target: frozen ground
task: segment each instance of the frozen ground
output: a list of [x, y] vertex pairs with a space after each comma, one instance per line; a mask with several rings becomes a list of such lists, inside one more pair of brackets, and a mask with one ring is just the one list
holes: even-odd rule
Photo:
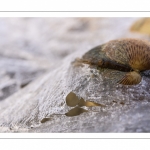
[[[1, 18], [0, 21], [0, 102], [0, 132], [150, 132], [150, 120], [149, 116], [150, 108], [150, 92], [149, 87], [150, 81], [150, 77], [143, 77], [142, 81], [139, 85], [122, 87], [114, 84], [114, 79], [117, 75], [117, 72], [110, 70], [106, 73], [112, 75], [111, 78], [107, 77], [105, 72], [100, 72], [93, 68], [90, 68], [86, 65], [75, 68], [70, 64], [76, 59], [80, 57], [87, 51], [95, 46], [99, 45], [113, 39], [124, 38], [128, 37], [132, 38], [149, 39], [146, 35], [142, 35], [130, 32], [130, 27], [137, 18]], [[88, 111], [76, 116], [69, 117], [64, 114], [73, 108], [68, 106], [67, 106], [65, 101], [68, 93], [72, 91], [86, 100], [90, 100], [105, 105], [105, 107], [96, 106], [94, 107], [82, 107]]]

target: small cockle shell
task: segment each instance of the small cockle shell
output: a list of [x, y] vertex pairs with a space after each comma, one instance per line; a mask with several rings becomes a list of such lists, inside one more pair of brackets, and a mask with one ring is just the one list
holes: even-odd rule
[[118, 82], [119, 84], [130, 85], [134, 85], [140, 83], [142, 78], [141, 76], [141, 72], [150, 69], [150, 45], [148, 42], [136, 39], [122, 39], [118, 40], [114, 40], [110, 41], [109, 42], [102, 45], [96, 47], [92, 49], [83, 55], [81, 62], [92, 65], [95, 65], [101, 68], [105, 68], [118, 70], [120, 71], [127, 72], [124, 77], [120, 80]]

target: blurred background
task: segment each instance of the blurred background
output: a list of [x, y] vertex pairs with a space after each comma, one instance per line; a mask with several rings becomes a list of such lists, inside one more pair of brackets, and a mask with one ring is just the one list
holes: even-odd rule
[[88, 50], [93, 47], [109, 41], [110, 40], [121, 38], [137, 38], [144, 39], [150, 41], [150, 18], [0, 18], [0, 100], [3, 100], [14, 93], [28, 85], [32, 81], [47, 71], [53, 69], [62, 62], [64, 58], [73, 53], [77, 51]]

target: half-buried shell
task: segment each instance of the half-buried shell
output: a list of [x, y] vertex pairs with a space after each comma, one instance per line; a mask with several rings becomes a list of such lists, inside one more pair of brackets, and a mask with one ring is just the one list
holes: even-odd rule
[[121, 39], [119, 40], [115, 40], [109, 41], [109, 42], [102, 45], [96, 47], [85, 53], [80, 61], [84, 63], [97, 66], [103, 68], [113, 69], [125, 72], [127, 72], [125, 76], [120, 80], [118, 82], [119, 84], [130, 85], [134, 85], [140, 83], [142, 78], [141, 76], [141, 72], [150, 69], [150, 44], [147, 42], [141, 40], [135, 39]]

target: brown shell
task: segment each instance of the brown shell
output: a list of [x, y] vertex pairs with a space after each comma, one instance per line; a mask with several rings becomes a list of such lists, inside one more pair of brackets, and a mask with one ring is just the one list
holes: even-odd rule
[[120, 63], [125, 65], [129, 65], [133, 70], [136, 70], [141, 71], [150, 69], [150, 47], [149, 43], [146, 42], [141, 40], [133, 39], [124, 39], [120, 40], [115, 40], [108, 42], [105, 46], [103, 50], [109, 58]]
[[119, 81], [117, 82], [120, 84], [128, 85], [132, 85], [139, 84], [141, 82], [141, 78], [142, 78], [140, 74], [134, 71], [128, 73]]
[[[126, 76], [120, 81], [117, 83], [128, 85], [137, 84], [141, 81], [141, 77], [139, 73], [138, 72], [150, 69], [150, 44], [147, 42], [141, 40], [135, 39], [122, 39], [120, 40], [114, 40], [102, 45], [96, 47], [87, 52], [82, 58], [82, 62], [98, 66], [102, 68], [105, 68], [118, 70], [126, 72], [134, 71], [134, 72], [126, 74]], [[135, 72], [136, 70], [136, 74]]]

